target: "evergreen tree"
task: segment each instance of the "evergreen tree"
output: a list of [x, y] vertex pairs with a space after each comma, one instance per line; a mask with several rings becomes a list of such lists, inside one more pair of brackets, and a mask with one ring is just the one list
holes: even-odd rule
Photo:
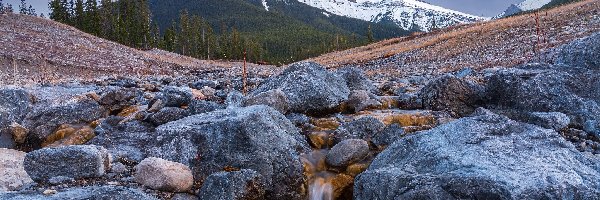
[[84, 30], [88, 30], [86, 32], [90, 33], [94, 35], [98, 36], [102, 33], [101, 32], [100, 14], [98, 10], [97, 1], [95, 0], [86, 0], [84, 8], [85, 8], [84, 13], [83, 22], [84, 26]]
[[28, 9], [28, 7], [25, 0], [21, 0], [20, 2], [21, 2], [19, 6], [19, 13], [22, 14], [29, 14]]
[[63, 23], [67, 23], [68, 21], [68, 13], [65, 0], [53, 0], [49, 2], [50, 13], [49, 16], [52, 20]]
[[89, 32], [84, 25], [84, 4], [83, 0], [76, 0], [74, 9], [73, 14], [73, 18], [74, 26], [86, 32]]
[[0, 14], [3, 14], [5, 9], [6, 9], [2, 1], [3, 0], [0, 0]]
[[368, 26], [367, 34], [367, 38], [369, 43], [371, 43], [375, 41], [374, 38], [372, 30], [371, 25]]

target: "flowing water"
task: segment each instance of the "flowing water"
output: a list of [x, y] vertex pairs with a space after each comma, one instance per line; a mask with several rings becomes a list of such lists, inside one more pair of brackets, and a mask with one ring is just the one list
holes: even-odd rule
[[309, 154], [302, 157], [302, 161], [304, 164], [306, 176], [308, 177], [309, 189], [309, 200], [334, 200], [334, 190], [332, 182], [333, 176], [334, 178], [336, 174], [327, 170], [325, 160], [328, 150], [320, 149], [319, 150], [315, 150]]

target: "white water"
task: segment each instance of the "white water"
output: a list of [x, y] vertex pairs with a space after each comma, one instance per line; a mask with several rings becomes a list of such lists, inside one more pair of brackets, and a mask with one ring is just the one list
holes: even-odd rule
[[307, 155], [303, 156], [302, 161], [306, 167], [309, 180], [309, 200], [333, 200], [333, 185], [331, 184], [331, 180], [335, 175], [335, 174], [326, 170], [325, 159], [325, 155], [327, 154], [327, 150], [316, 150]]
[[309, 196], [310, 194], [309, 200], [332, 200], [333, 196], [333, 189], [332, 185], [323, 178], [322, 177], [318, 177], [310, 184], [309, 189]]

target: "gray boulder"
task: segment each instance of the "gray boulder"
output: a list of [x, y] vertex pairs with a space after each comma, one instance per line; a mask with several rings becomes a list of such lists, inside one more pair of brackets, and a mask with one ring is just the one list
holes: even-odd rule
[[0, 148], [15, 148], [15, 143], [12, 139], [12, 135], [9, 130], [9, 127], [13, 122], [20, 123], [29, 111], [33, 102], [33, 96], [26, 91], [22, 89], [16, 88], [2, 88], [0, 91]]
[[365, 75], [362, 70], [359, 69], [354, 67], [345, 67], [335, 71], [336, 74], [344, 79], [350, 91], [351, 90], [361, 90], [368, 91], [372, 93], [376, 93], [377, 89], [371, 81]]
[[388, 126], [384, 129], [375, 135], [372, 140], [373, 144], [378, 147], [386, 147], [396, 141], [403, 137], [406, 133], [402, 127], [398, 124], [395, 123]]
[[266, 199], [298, 199], [302, 197], [301, 187], [303, 183], [303, 168], [299, 158], [300, 154], [308, 151], [308, 144], [297, 128], [282, 114], [270, 107], [260, 105], [241, 108], [231, 108], [192, 116], [176, 121], [168, 123], [157, 128], [150, 153], [154, 156], [188, 165], [192, 170], [196, 181], [203, 182], [210, 175], [228, 168], [251, 169], [260, 173], [265, 180]]
[[346, 106], [345, 110], [350, 112], [353, 113], [369, 109], [378, 108], [382, 106], [380, 102], [378, 97], [370, 92], [365, 90], [353, 90], [349, 96], [348, 100], [344, 105]]
[[261, 174], [253, 170], [243, 169], [239, 171], [229, 172], [218, 172], [210, 175], [203, 184], [198, 195], [200, 199], [223, 200], [259, 200], [264, 199], [265, 191]]
[[515, 110], [494, 110], [495, 113], [501, 114], [506, 116], [514, 120], [526, 123], [537, 125], [542, 127], [559, 131], [567, 127], [570, 123], [570, 118], [566, 115], [562, 113], [558, 112], [530, 112]]
[[24, 160], [24, 166], [25, 170], [34, 181], [39, 182], [48, 182], [50, 178], [59, 176], [77, 179], [86, 178], [95, 178], [103, 176], [110, 167], [110, 160], [108, 152], [105, 148], [92, 145], [75, 145], [52, 148], [46, 148], [27, 153]]
[[597, 32], [587, 37], [575, 40], [558, 48], [555, 51], [556, 56], [555, 63], [562, 64], [574, 67], [581, 67], [599, 70], [600, 68], [600, 32]]
[[64, 191], [61, 191], [53, 195], [48, 196], [34, 191], [24, 191], [9, 193], [0, 193], [0, 199], [7, 200], [62, 200], [66, 199], [73, 200], [90, 200], [88, 199], [111, 200], [159, 200], [156, 198], [147, 194], [140, 190], [136, 189], [118, 186], [87, 186], [89, 187], [74, 188], [70, 188]]
[[244, 106], [259, 105], [266, 105], [276, 109], [277, 110], [283, 114], [286, 114], [288, 111], [288, 107], [287, 98], [284, 92], [278, 89], [274, 89], [276, 90], [271, 90], [254, 95], [249, 97], [243, 102]]
[[229, 92], [226, 98], [225, 105], [226, 103], [227, 108], [230, 108], [241, 107], [243, 103], [245, 98], [243, 94], [240, 92], [235, 90], [230, 92]]
[[350, 92], [344, 79], [327, 70], [319, 64], [308, 62], [293, 63], [279, 75], [271, 78], [266, 81], [250, 94], [251, 96], [275, 89], [279, 89], [285, 93], [288, 100], [290, 112], [295, 112], [316, 115], [323, 115], [336, 110], [341, 102], [346, 101]]
[[201, 100], [193, 100], [187, 109], [189, 114], [192, 115], [200, 114], [210, 112], [221, 109], [225, 109], [225, 106], [221, 104], [218, 104], [214, 102]]
[[115, 111], [120, 110], [128, 106], [134, 105], [137, 103], [136, 98], [142, 94], [138, 89], [134, 88], [113, 88], [104, 93], [100, 98], [98, 102], [107, 108], [111, 111]]
[[188, 116], [188, 114], [187, 110], [181, 108], [175, 107], [164, 107], [159, 111], [155, 113], [150, 115], [147, 120], [153, 124], [157, 126], [164, 124], [169, 122], [178, 120]]
[[480, 103], [484, 94], [484, 87], [478, 85], [458, 78], [453, 75], [448, 74], [434, 80], [429, 83], [419, 91], [419, 96], [422, 100], [423, 106], [425, 109], [437, 111], [448, 111], [454, 116], [464, 116], [468, 115], [474, 111]]
[[17, 151], [18, 150], [0, 148], [0, 177], [2, 177], [0, 180], [0, 192], [20, 190], [22, 187], [34, 182], [33, 181], [24, 169], [23, 162], [25, 156], [25, 152]]
[[373, 117], [363, 117], [350, 122], [348, 122], [343, 124], [334, 131], [333, 136], [334, 143], [338, 143], [344, 140], [349, 139], [362, 139], [370, 142], [372, 138], [385, 128], [385, 124]]
[[344, 167], [362, 160], [368, 155], [369, 151], [369, 145], [366, 141], [359, 139], [347, 139], [337, 144], [328, 152], [326, 156], [326, 160], [327, 164], [337, 167]]
[[600, 194], [600, 166], [597, 158], [579, 152], [557, 132], [528, 124], [520, 123], [479, 108], [473, 117], [462, 118], [427, 131], [407, 136], [395, 142], [375, 158], [368, 170], [357, 176], [354, 189], [354, 199], [360, 200], [365, 199], [596, 199]]
[[106, 111], [102, 106], [92, 99], [85, 97], [76, 97], [66, 102], [54, 103], [50, 104], [46, 103], [42, 103], [36, 104], [32, 111], [27, 114], [22, 124], [30, 130], [27, 143], [31, 145], [34, 148], [39, 148], [42, 142], [61, 125], [66, 124], [88, 124], [107, 115]]
[[168, 86], [164, 88], [161, 91], [150, 104], [151, 106], [156, 100], [160, 99], [163, 102], [165, 107], [179, 107], [190, 104], [193, 96], [190, 88], [186, 87], [180, 87]]
[[124, 123], [118, 123], [123, 119], [121, 118], [111, 116], [101, 122], [94, 131], [97, 135], [86, 144], [97, 145], [106, 148], [114, 159], [120, 161], [133, 164], [142, 161], [146, 156], [146, 149], [150, 143], [154, 129], [152, 125], [148, 123], [137, 121], [132, 121]]

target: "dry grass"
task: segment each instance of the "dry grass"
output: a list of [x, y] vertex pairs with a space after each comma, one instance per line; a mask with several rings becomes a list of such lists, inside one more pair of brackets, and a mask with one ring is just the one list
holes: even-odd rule
[[491, 21], [453, 27], [435, 32], [411, 37], [397, 38], [383, 41], [366, 46], [327, 54], [310, 59], [332, 68], [348, 65], [354, 65], [363, 66], [371, 76], [383, 73], [394, 76], [432, 74], [441, 73], [467, 67], [478, 69], [500, 66], [511, 66], [529, 61], [536, 57], [535, 49], [547, 50], [578, 38], [600, 31], [600, 2], [596, 0], [587, 0], [546, 11], [538, 12], [540, 22], [541, 38], [545, 39], [545, 43], [537, 43], [538, 39], [535, 13]]

